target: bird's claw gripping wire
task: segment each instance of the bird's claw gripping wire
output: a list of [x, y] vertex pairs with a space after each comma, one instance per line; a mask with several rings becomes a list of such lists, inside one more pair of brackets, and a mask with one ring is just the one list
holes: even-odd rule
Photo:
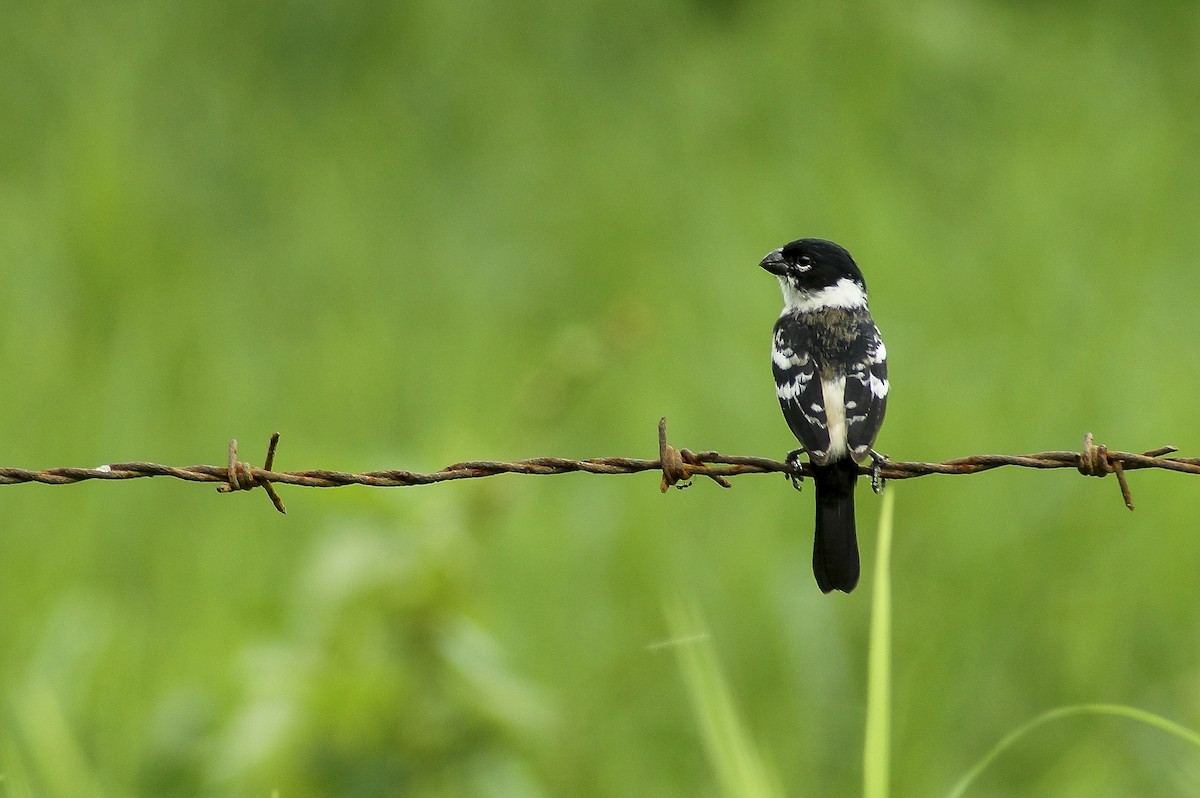
[[803, 478], [802, 465], [799, 458], [801, 454], [806, 453], [802, 447], [788, 452], [785, 458], [785, 462], [789, 469], [784, 473], [797, 491], [801, 490]]
[[882, 468], [890, 462], [886, 455], [880, 453], [873, 449], [868, 449], [868, 453], [871, 458], [872, 462], [870, 474], [872, 491], [878, 495], [882, 493], [886, 485], [886, 481], [882, 474]]

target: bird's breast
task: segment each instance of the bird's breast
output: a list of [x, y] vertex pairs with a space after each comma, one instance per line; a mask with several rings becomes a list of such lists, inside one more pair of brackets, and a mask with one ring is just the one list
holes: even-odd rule
[[826, 455], [828, 460], [838, 460], [848, 455], [848, 440], [845, 395], [846, 378], [844, 374], [828, 378], [823, 378], [821, 384], [827, 431], [829, 438], [829, 447]]

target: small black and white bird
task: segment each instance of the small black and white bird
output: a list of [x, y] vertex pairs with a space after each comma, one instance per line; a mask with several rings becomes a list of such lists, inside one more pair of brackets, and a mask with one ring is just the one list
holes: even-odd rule
[[846, 250], [833, 242], [817, 239], [799, 239], [769, 253], [759, 265], [779, 278], [785, 305], [774, 330], [772, 360], [778, 398], [787, 423], [803, 448], [788, 456], [792, 460], [802, 451], [808, 454], [815, 485], [816, 514], [813, 567], [818, 586], [825, 594], [835, 589], [850, 593], [859, 581], [860, 568], [855, 526], [854, 493], [859, 463], [868, 458], [882, 459], [872, 448], [884, 416], [888, 391], [886, 349], [868, 308], [866, 284], [858, 266]]

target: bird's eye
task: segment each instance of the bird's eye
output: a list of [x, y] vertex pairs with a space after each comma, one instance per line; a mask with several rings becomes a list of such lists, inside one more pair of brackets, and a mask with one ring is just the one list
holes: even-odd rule
[[801, 255], [797, 260], [797, 265], [800, 271], [808, 271], [812, 266], [812, 260], [810, 256], [806, 255]]

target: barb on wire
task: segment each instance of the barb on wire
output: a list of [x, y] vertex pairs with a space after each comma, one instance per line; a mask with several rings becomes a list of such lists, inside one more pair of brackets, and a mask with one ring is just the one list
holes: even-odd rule
[[[217, 491], [225, 493], [241, 490], [250, 490], [259, 486], [264, 488], [276, 509], [282, 514], [287, 513], [284, 505], [274, 488], [270, 480], [265, 479], [257, 470], [245, 463], [237, 460], [237, 439], [231, 439], [228, 452], [227, 483], [218, 487]], [[272, 434], [262, 472], [271, 472], [280, 434], [277, 432]]]
[[[659, 458], [653, 459], [606, 457], [577, 460], [555, 457], [540, 457], [516, 461], [469, 461], [457, 463], [428, 474], [404, 470], [388, 470], [353, 473], [325, 470], [273, 471], [279, 433], [272, 435], [263, 468], [237, 460], [237, 440], [230, 441], [226, 466], [201, 465], [174, 467], [145, 462], [114, 463], [94, 468], [54, 468], [42, 470], [0, 468], [0, 484], [36, 483], [53, 485], [70, 484], [90, 480], [121, 480], [151, 477], [169, 477], [186, 481], [220, 483], [218, 491], [226, 493], [263, 487], [280, 514], [286, 510], [273, 485], [284, 484], [311, 487], [337, 487], [349, 485], [388, 487], [423, 485], [453, 480], [479, 478], [508, 473], [542, 475], [582, 472], [598, 474], [629, 474], [655, 470], [662, 473], [660, 489], [688, 487], [695, 476], [707, 477], [723, 487], [732, 487], [727, 477], [753, 473], [781, 473], [796, 481], [811, 474], [808, 464], [795, 465], [762, 457], [724, 455], [717, 452], [677, 449], [668, 442], [665, 417], [658, 427]], [[1200, 458], [1165, 457], [1179, 450], [1170, 445], [1140, 454], [1110, 450], [1086, 434], [1082, 451], [1050, 451], [1024, 455], [975, 455], [937, 463], [882, 460], [875, 464], [862, 466], [860, 472], [877, 480], [900, 480], [935, 474], [971, 474], [1006, 466], [1042, 469], [1073, 468], [1087, 476], [1103, 477], [1114, 472], [1127, 508], [1134, 507], [1125, 471], [1154, 468], [1200, 475]]]

